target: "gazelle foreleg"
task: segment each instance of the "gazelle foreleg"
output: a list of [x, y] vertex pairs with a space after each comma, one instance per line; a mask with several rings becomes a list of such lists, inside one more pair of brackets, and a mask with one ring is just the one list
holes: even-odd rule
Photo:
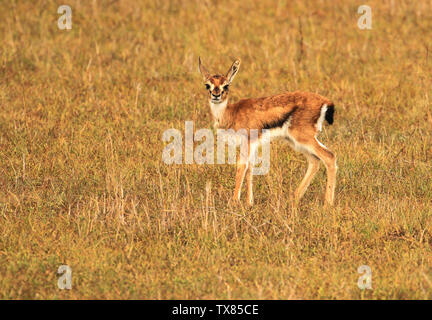
[[[245, 149], [240, 148], [240, 153], [237, 159], [237, 163], [236, 166], [237, 167], [236, 174], [236, 180], [234, 194], [233, 199], [236, 200], [240, 200], [241, 190], [245, 176], [249, 168], [248, 150], [243, 150]], [[251, 183], [250, 175], [248, 175], [247, 184], [248, 182], [248, 195], [249, 193], [249, 183]], [[247, 145], [247, 149], [249, 149], [249, 145]]]
[[[243, 182], [245, 176], [246, 176], [247, 190], [247, 204], [251, 206], [253, 203], [253, 165], [255, 162], [255, 156], [256, 152], [257, 142], [253, 142], [247, 141], [247, 149], [240, 148], [240, 153], [237, 159], [237, 163], [236, 184], [234, 194], [234, 200], [240, 200], [241, 189]], [[242, 143], [246, 143], [244, 139]]]
[[258, 140], [253, 140], [255, 141], [250, 142], [248, 148], [248, 162], [249, 162], [247, 174], [247, 204], [251, 207], [254, 203], [253, 188], [253, 181], [254, 169], [256, 160], [257, 150], [259, 142]]
[[233, 200], [240, 200], [241, 190], [243, 182], [245, 177], [246, 171], [248, 171], [248, 163], [247, 161], [243, 161], [240, 159], [238, 159], [237, 164], [236, 177], [235, 188], [233, 198]]
[[253, 178], [252, 169], [249, 164], [246, 174], [247, 190], [247, 204], [251, 206], [253, 205]]

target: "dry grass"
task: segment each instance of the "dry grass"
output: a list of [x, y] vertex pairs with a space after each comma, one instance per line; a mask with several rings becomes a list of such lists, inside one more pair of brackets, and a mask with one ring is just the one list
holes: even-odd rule
[[[73, 9], [73, 30], [58, 30], [56, 1], [9, 1], [0, 2], [0, 33], [3, 40], [0, 49], [0, 297], [4, 299], [55, 299], [116, 298], [171, 299], [176, 298], [231, 299], [432, 299], [432, 124], [429, 98], [432, 68], [432, 7], [429, 1], [369, 1], [373, 14], [373, 30], [364, 31], [357, 29], [357, 8], [363, 1], [261, 1], [233, 3], [229, 1], [114, 1], [66, 1]], [[211, 120], [197, 64], [199, 54], [214, 71], [224, 72], [236, 56], [244, 61], [231, 92], [232, 99], [272, 94], [295, 89], [319, 92], [335, 101], [337, 108], [335, 126], [325, 128], [321, 140], [337, 153], [339, 166], [336, 207], [326, 210], [322, 208], [325, 174], [322, 168], [297, 210], [290, 209], [290, 195], [305, 173], [305, 159], [279, 142], [272, 145], [270, 174], [255, 178], [256, 205], [252, 209], [228, 204], [234, 184], [234, 166], [224, 165], [165, 165], [161, 160], [163, 147], [162, 132], [170, 127], [183, 130], [185, 120], [194, 120], [196, 128], [210, 127]], [[64, 291], [57, 289], [57, 267], [66, 263], [73, 269], [73, 289]], [[359, 290], [357, 267], [369, 264], [373, 273], [373, 290]]]

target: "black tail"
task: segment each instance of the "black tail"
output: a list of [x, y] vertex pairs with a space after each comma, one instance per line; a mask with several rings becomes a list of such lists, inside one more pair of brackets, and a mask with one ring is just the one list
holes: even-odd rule
[[332, 104], [328, 106], [325, 115], [325, 119], [328, 123], [328, 124], [332, 125], [334, 121], [334, 115], [335, 109], [333, 104]]

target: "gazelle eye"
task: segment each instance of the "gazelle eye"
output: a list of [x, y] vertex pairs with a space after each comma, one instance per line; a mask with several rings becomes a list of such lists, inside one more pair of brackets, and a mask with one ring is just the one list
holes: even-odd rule
[[223, 85], [223, 90], [226, 91], [230, 90], [229, 89], [229, 85], [225, 85], [224, 87]]
[[206, 89], [209, 90], [210, 90], [210, 85], [209, 84], [205, 84]]

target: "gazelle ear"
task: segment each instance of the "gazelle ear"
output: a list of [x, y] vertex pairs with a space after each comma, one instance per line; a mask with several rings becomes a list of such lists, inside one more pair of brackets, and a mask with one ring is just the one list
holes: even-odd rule
[[205, 81], [206, 80], [208, 79], [210, 75], [206, 68], [204, 66], [201, 62], [200, 56], [199, 58], [199, 70]]
[[228, 81], [230, 84], [236, 75], [239, 69], [240, 63], [241, 63], [240, 59], [236, 59], [228, 71], [226, 75], [227, 79], [228, 77]]

